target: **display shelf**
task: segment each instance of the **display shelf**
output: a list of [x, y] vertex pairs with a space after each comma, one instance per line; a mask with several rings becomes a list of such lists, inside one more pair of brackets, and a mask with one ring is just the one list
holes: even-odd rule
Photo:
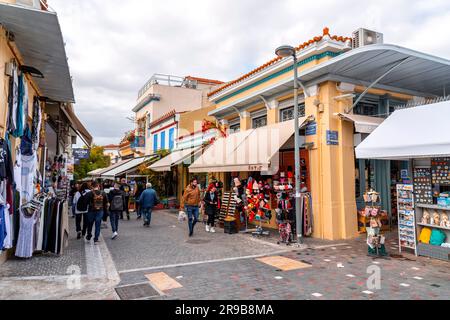
[[424, 227], [436, 228], [450, 231], [450, 228], [434, 225], [427, 224], [421, 223], [417, 223], [417, 225]]
[[416, 207], [430, 209], [439, 210], [443, 210], [450, 211], [450, 208], [448, 207], [441, 207], [437, 205], [418, 204], [416, 204]]
[[399, 235], [399, 244], [400, 252], [402, 252], [402, 248], [414, 250], [417, 256], [416, 238], [416, 216], [414, 205], [415, 205], [414, 196], [413, 189], [414, 191], [413, 185], [398, 184], [397, 187], [397, 202], [398, 206], [397, 211], [398, 215]]

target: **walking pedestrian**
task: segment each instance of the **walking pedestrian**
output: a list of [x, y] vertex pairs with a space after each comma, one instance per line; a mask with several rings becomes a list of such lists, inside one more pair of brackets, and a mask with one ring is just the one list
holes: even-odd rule
[[73, 205], [75, 209], [75, 216], [76, 226], [77, 238], [78, 240], [86, 236], [88, 225], [88, 214], [89, 204], [87, 194], [91, 192], [87, 183], [83, 183], [77, 192], [75, 193], [73, 201]]
[[215, 221], [218, 205], [218, 203], [219, 199], [217, 190], [215, 185], [210, 183], [204, 197], [205, 208], [205, 212], [208, 217], [208, 219], [206, 227], [206, 232], [216, 233], [215, 232]]
[[136, 190], [135, 191], [134, 196], [136, 207], [137, 220], [140, 220], [142, 217], [142, 212], [141, 207], [139, 203], [139, 200], [141, 195], [144, 190], [143, 186], [141, 182], [138, 182], [136, 186]]
[[110, 219], [112, 231], [112, 238], [113, 240], [117, 238], [118, 234], [120, 215], [124, 211], [125, 205], [125, 197], [124, 192], [120, 190], [120, 184], [115, 182], [113, 189], [109, 192], [108, 197], [110, 205]]
[[[125, 178], [124, 177], [121, 181], [121, 185], [120, 190], [124, 192], [125, 198], [125, 206], [124, 211], [126, 212], [127, 216], [127, 220], [130, 220], [129, 206], [130, 194], [131, 190], [130, 186]], [[122, 211], [120, 219], [122, 220], [124, 219], [123, 214], [123, 212]]]
[[192, 237], [194, 232], [194, 228], [198, 221], [199, 216], [200, 198], [200, 190], [198, 185], [198, 181], [195, 177], [190, 183], [185, 190], [181, 199], [181, 204], [180, 208], [185, 210], [188, 216], [189, 228], [189, 237]]
[[139, 199], [139, 202], [142, 214], [144, 217], [144, 227], [150, 227], [152, 215], [153, 208], [159, 203], [159, 199], [156, 192], [152, 187], [152, 183], [147, 183], [146, 188], [142, 193]]
[[92, 183], [93, 190], [89, 193], [87, 195], [89, 206], [88, 219], [89, 223], [87, 233], [86, 240], [89, 241], [92, 239], [92, 229], [95, 223], [95, 229], [94, 242], [95, 244], [99, 242], [99, 240], [101, 229], [101, 225], [104, 214], [108, 209], [108, 202], [106, 194], [100, 190], [100, 185], [96, 182]]
[[71, 204], [71, 208], [72, 218], [76, 218], [76, 206], [74, 200], [75, 194], [79, 191], [80, 185], [77, 183], [75, 183], [71, 188], [69, 195], [69, 203]]

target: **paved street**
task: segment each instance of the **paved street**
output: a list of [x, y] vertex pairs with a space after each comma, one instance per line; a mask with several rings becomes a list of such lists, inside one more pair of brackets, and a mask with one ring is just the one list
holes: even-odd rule
[[[186, 223], [180, 224], [177, 220], [176, 214], [165, 211], [158, 211], [154, 214], [151, 229], [142, 228], [142, 221], [121, 221], [119, 239], [110, 240], [110, 229], [103, 230], [103, 240], [98, 247], [72, 238], [65, 256], [60, 257], [42, 256], [23, 261], [11, 260], [0, 268], [0, 299], [119, 299], [115, 289], [126, 290], [129, 298], [159, 299], [242, 299], [246, 300], [277, 299], [448, 299], [450, 295], [449, 263], [408, 255], [395, 255], [389, 260], [366, 257], [366, 248], [363, 238], [350, 241], [332, 242], [307, 239], [305, 249], [276, 245], [276, 238], [266, 239], [255, 239], [248, 235], [227, 235], [223, 233], [207, 234], [200, 223], [194, 238], [188, 238]], [[380, 289], [367, 287], [368, 267], [381, 271], [381, 285]], [[68, 287], [72, 266], [79, 266], [81, 288]], [[388, 238], [389, 253], [399, 253], [393, 232]], [[140, 289], [132, 285], [141, 285]]]

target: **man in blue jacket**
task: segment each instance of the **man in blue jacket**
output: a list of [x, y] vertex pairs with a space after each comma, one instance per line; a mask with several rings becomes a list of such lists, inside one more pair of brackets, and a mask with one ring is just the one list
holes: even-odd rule
[[155, 206], [159, 203], [159, 200], [155, 190], [152, 188], [152, 184], [151, 183], [147, 183], [145, 192], [143, 191], [139, 199], [139, 205], [142, 211], [142, 213], [144, 217], [144, 227], [150, 227], [152, 211]]

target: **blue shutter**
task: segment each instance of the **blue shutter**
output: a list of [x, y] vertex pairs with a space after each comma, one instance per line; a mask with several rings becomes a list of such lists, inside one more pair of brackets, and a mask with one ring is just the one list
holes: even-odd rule
[[169, 131], [169, 149], [172, 150], [174, 149], [174, 137], [175, 129], [173, 128], [172, 127]]
[[165, 148], [166, 142], [165, 144], [166, 132], [164, 131], [162, 132], [161, 133], [161, 149], [164, 150], [165, 150]]
[[154, 152], [157, 152], [158, 150], [158, 134], [156, 134], [154, 135], [153, 148]]

